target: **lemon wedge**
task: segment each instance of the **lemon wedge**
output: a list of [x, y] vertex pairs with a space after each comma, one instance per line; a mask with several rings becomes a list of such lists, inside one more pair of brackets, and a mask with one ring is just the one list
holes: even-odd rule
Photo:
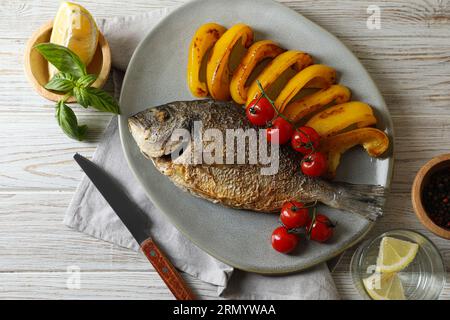
[[396, 273], [376, 273], [363, 280], [364, 285], [367, 292], [373, 300], [406, 300], [404, 292], [403, 286], [400, 279]]
[[[90, 63], [95, 53], [97, 47], [99, 34], [98, 27], [90, 12], [80, 5], [68, 2], [62, 2], [54, 20], [50, 42], [56, 44], [64, 46], [70, 49], [76, 54], [86, 66]], [[49, 70], [50, 78], [58, 72], [51, 64]]]
[[400, 271], [407, 267], [414, 259], [417, 253], [419, 248], [418, 244], [390, 237], [384, 237], [381, 242], [380, 247], [379, 254], [377, 260], [377, 267], [379, 271], [384, 273], [387, 272], [391, 273]]

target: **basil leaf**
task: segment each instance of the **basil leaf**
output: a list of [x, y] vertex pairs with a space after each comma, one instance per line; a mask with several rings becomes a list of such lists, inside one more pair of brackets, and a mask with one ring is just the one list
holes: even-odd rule
[[[78, 90], [74, 89], [75, 96], [80, 104], [79, 96], [82, 100], [83, 98], [83, 102], [87, 102], [89, 106], [91, 106], [100, 111], [105, 112], [110, 112], [114, 114], [120, 114], [120, 108], [116, 100], [110, 95], [106, 92], [97, 88], [89, 87], [87, 88], [77, 88]], [[76, 92], [78, 92], [78, 97]]]
[[45, 89], [57, 91], [65, 93], [70, 92], [75, 86], [75, 79], [71, 74], [67, 73], [59, 72], [45, 85]]
[[91, 86], [97, 79], [97, 75], [89, 74], [84, 76], [83, 76], [76, 81], [76, 86], [86, 88]]
[[80, 87], [77, 87], [73, 88], [73, 94], [75, 97], [78, 103], [85, 108], [87, 108], [90, 104], [90, 96], [86, 89], [87, 88]]
[[83, 76], [87, 74], [85, 65], [75, 53], [66, 47], [50, 43], [42, 43], [35, 46], [35, 47], [39, 52], [47, 61], [53, 65], [60, 71], [65, 73], [69, 73], [74, 76], [78, 78]]
[[75, 114], [71, 108], [65, 104], [63, 100], [62, 100], [57, 103], [56, 108], [56, 118], [59, 125], [65, 134], [71, 138], [81, 141], [86, 137], [87, 129], [87, 125], [78, 126], [78, 122]]

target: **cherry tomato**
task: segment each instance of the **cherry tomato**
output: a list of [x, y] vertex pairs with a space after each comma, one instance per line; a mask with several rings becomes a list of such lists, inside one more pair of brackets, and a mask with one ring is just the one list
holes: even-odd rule
[[324, 154], [320, 152], [314, 152], [310, 154], [305, 156], [302, 160], [301, 167], [302, 172], [306, 175], [310, 176], [317, 177], [324, 175], [327, 169], [327, 162], [326, 158]]
[[253, 125], [260, 126], [265, 126], [268, 122], [274, 118], [275, 112], [274, 108], [268, 99], [264, 97], [254, 99], [247, 107], [246, 110], [246, 114], [248, 119]]
[[325, 242], [327, 241], [333, 236], [334, 230], [335, 225], [331, 222], [327, 216], [321, 214], [317, 214], [315, 220], [311, 227], [311, 222], [308, 227], [309, 235], [310, 239], [319, 242]]
[[295, 249], [298, 244], [299, 240], [299, 236], [293, 233], [289, 233], [287, 229], [283, 227], [279, 227], [273, 231], [271, 239], [272, 245], [273, 248], [277, 251], [283, 253], [288, 253]]
[[283, 204], [281, 212], [280, 219], [284, 226], [288, 229], [298, 228], [303, 227], [310, 223], [311, 219], [310, 220], [309, 212], [308, 208], [304, 208], [304, 204], [296, 201], [290, 201]]
[[296, 130], [292, 136], [291, 140], [291, 144], [293, 149], [303, 154], [310, 154], [313, 150], [318, 148], [320, 140], [320, 136], [313, 128], [309, 127], [301, 127]]
[[[281, 117], [278, 117], [273, 120], [271, 125], [267, 130], [267, 140], [270, 142], [277, 143], [281, 145], [287, 143], [290, 139], [293, 133], [294, 129], [292, 125], [287, 121]], [[278, 135], [278, 140], [277, 138]]]

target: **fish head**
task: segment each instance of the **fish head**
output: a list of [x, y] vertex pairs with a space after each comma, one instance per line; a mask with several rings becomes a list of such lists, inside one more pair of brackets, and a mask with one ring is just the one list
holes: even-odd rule
[[133, 137], [143, 154], [149, 158], [156, 158], [168, 155], [180, 148], [181, 141], [172, 139], [173, 132], [178, 129], [190, 130], [189, 125], [190, 122], [186, 114], [182, 112], [173, 105], [169, 104], [161, 106], [147, 109], [129, 118], [128, 123], [129, 129]]

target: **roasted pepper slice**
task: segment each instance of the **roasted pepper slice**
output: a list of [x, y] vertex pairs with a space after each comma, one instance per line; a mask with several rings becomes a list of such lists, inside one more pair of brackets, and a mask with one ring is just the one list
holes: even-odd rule
[[206, 97], [208, 94], [207, 83], [200, 81], [200, 71], [203, 60], [209, 49], [213, 47], [226, 30], [226, 28], [216, 23], [208, 23], [201, 26], [196, 32], [190, 44], [188, 61], [187, 72], [187, 80], [189, 88], [193, 95], [197, 97]]
[[329, 137], [350, 126], [355, 125], [359, 128], [376, 124], [376, 119], [370, 106], [362, 102], [355, 101], [333, 106], [313, 116], [305, 125], [314, 128], [321, 137]]
[[275, 43], [269, 40], [263, 40], [255, 43], [250, 47], [240, 64], [234, 73], [231, 81], [230, 88], [231, 95], [234, 101], [239, 104], [245, 104], [247, 99], [248, 87], [246, 83], [256, 66], [265, 59], [270, 58], [274, 58], [284, 52], [285, 50], [281, 48]]
[[385, 153], [389, 146], [389, 139], [384, 132], [374, 128], [361, 128], [336, 135], [322, 140], [320, 144], [320, 151], [327, 155], [328, 161], [327, 160], [328, 170], [328, 177], [333, 178], [335, 177], [337, 168], [340, 162], [341, 155], [351, 148], [357, 145], [362, 145], [367, 152], [372, 157], [378, 157]]
[[[296, 69], [299, 71], [305, 68], [313, 63], [312, 57], [309, 55], [300, 51], [286, 51], [275, 58], [263, 71], [258, 77], [258, 79], [264, 89], [266, 89], [272, 84], [290, 67], [295, 65]], [[255, 80], [251, 85], [248, 91], [247, 105], [256, 98], [260, 95], [260, 90]]]
[[289, 81], [280, 93], [275, 101], [275, 105], [281, 113], [291, 100], [297, 95], [299, 91], [303, 88], [312, 80], [317, 78], [321, 78], [324, 83], [330, 86], [336, 81], [336, 73], [335, 69], [325, 65], [315, 64], [317, 65], [312, 65], [304, 69], [298, 73], [292, 78]]
[[351, 92], [347, 87], [340, 85], [332, 85], [331, 87], [318, 91], [310, 95], [304, 97], [287, 105], [283, 113], [290, 120], [295, 123], [300, 121], [303, 118], [319, 110], [325, 106], [333, 102], [337, 104], [341, 104], [349, 101], [351, 96]]
[[207, 64], [207, 83], [209, 92], [212, 97], [217, 100], [229, 100], [230, 96], [230, 78], [229, 61], [232, 50], [237, 42], [241, 39], [243, 46], [248, 49], [253, 42], [253, 32], [251, 28], [244, 24], [236, 24], [223, 34], [221, 38], [216, 43], [214, 47], [210, 58]]

